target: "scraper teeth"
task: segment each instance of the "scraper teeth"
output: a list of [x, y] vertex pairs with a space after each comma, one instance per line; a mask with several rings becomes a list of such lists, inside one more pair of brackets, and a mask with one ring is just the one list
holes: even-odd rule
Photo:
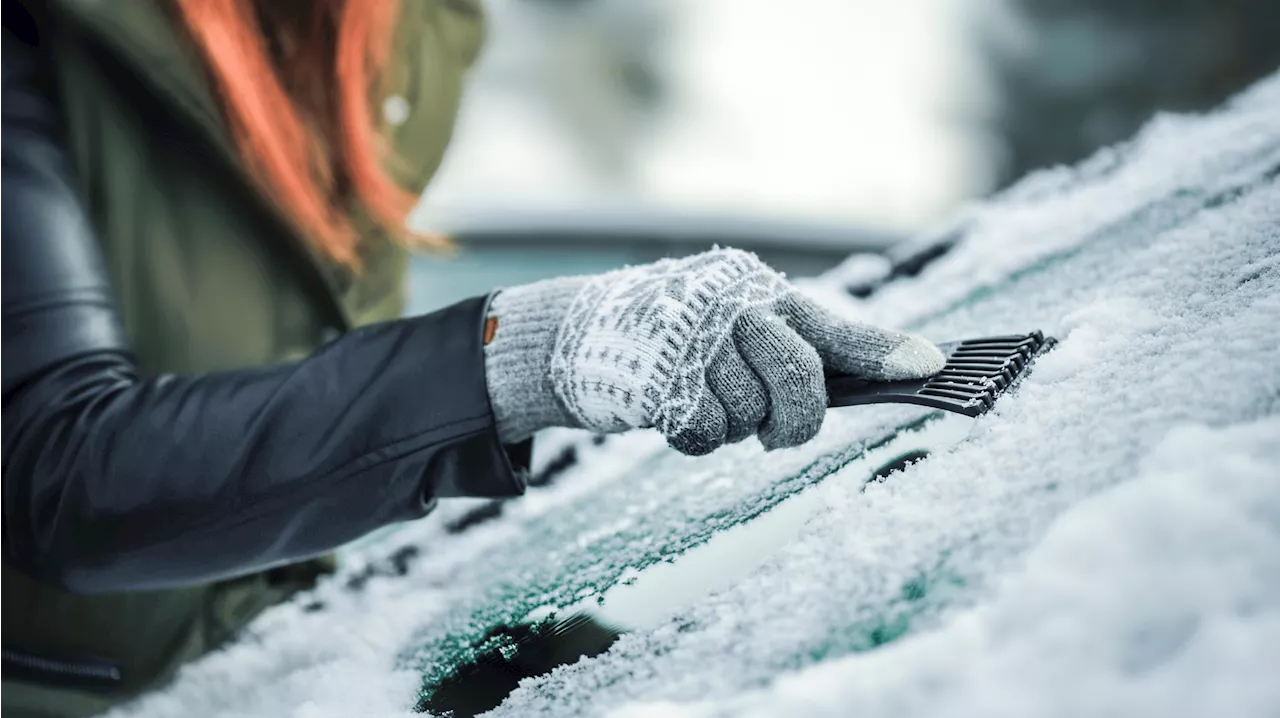
[[939, 373], [926, 379], [897, 382], [873, 382], [855, 376], [837, 375], [828, 377], [828, 395], [831, 406], [845, 406], [870, 403], [913, 403], [975, 416], [991, 408], [1000, 394], [1012, 385], [1035, 356], [1053, 343], [1038, 331], [1027, 334], [979, 338], [940, 345], [947, 357], [946, 365]]
[[990, 371], [986, 371], [969, 368], [962, 368], [951, 365], [947, 365], [936, 377], [940, 378], [944, 377], [951, 378], [977, 380], [985, 379], [993, 377], [995, 373]]
[[996, 391], [1003, 390], [1007, 385], [1007, 381], [1002, 374], [990, 375], [977, 375], [945, 370], [932, 378], [936, 381], [960, 383], [983, 388], [994, 387]]
[[1024, 350], [1028, 353], [1034, 353], [1044, 341], [1043, 337], [1038, 331], [1028, 335], [984, 338], [962, 341], [957, 346], [957, 351], [976, 350], [996, 350], [1001, 351]]
[[967, 400], [977, 398], [977, 395], [969, 392], [956, 391], [941, 387], [933, 386], [927, 386], [919, 391], [920, 394]]
[[986, 343], [1017, 343], [1025, 341], [1034, 335], [1004, 335], [1002, 336], [984, 337], [961, 341], [959, 345], [964, 346], [973, 344]]
[[947, 364], [959, 367], [1001, 367], [1007, 362], [1007, 358], [991, 359], [982, 358], [954, 357]]
[[1032, 340], [1028, 339], [1018, 342], [1008, 342], [1002, 341], [990, 342], [986, 341], [970, 342], [963, 343], [956, 347], [958, 351], [970, 351], [985, 350], [1008, 351], [1015, 350], [1022, 347], [1034, 347], [1038, 344]]
[[978, 360], [991, 359], [1005, 359], [1010, 355], [1008, 351], [980, 350], [970, 350], [961, 349], [953, 353], [952, 357], [956, 358], [960, 357], [968, 359]]

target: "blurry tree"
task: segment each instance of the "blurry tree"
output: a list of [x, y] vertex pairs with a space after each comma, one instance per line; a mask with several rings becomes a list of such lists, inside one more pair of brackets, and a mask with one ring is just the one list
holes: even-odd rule
[[1280, 0], [987, 0], [978, 25], [980, 44], [994, 76], [997, 104], [993, 130], [1006, 149], [996, 180], [1001, 186], [1040, 166], [1076, 161], [1101, 146], [1129, 137], [1155, 112], [1205, 110], [1280, 66]]

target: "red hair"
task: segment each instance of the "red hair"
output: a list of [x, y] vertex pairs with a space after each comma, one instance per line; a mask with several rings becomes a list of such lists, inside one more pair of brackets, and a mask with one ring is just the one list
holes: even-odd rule
[[[291, 21], [297, 27], [274, 27], [270, 40], [258, 11], [280, 0], [176, 0], [183, 22], [202, 55], [220, 99], [228, 126], [243, 163], [262, 189], [288, 215], [316, 249], [339, 264], [359, 269], [358, 236], [349, 219], [348, 202], [357, 199], [377, 223], [397, 237], [408, 237], [405, 220], [418, 198], [387, 175], [385, 165], [395, 160], [375, 120], [375, 101], [382, 93], [399, 6], [398, 0], [310, 0], [305, 22]], [[276, 60], [271, 56], [272, 39], [281, 47]], [[429, 236], [419, 238], [429, 244], [440, 244], [440, 239]]]

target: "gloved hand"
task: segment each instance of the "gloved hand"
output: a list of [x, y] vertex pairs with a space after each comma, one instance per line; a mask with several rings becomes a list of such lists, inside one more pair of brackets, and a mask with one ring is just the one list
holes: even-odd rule
[[489, 316], [497, 324], [485, 349], [488, 389], [502, 441], [514, 444], [542, 428], [556, 426], [584, 428], [607, 433], [655, 426], [674, 448], [689, 455], [702, 455], [756, 433], [767, 450], [798, 445], [812, 438], [822, 425], [827, 406], [823, 367], [876, 380], [918, 378], [938, 372], [946, 361], [940, 349], [924, 339], [841, 319], [810, 301], [752, 253], [722, 248], [691, 257], [627, 268], [595, 276], [559, 278], [503, 290], [492, 299]]

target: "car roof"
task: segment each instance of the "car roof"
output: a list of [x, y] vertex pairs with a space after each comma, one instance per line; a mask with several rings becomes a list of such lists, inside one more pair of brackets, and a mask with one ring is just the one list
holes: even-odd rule
[[[939, 418], [928, 409], [893, 405], [833, 410], [818, 438], [803, 447], [767, 454], [752, 440], [699, 459], [677, 456], [650, 432], [593, 441], [572, 432], [552, 432], [539, 447], [542, 465], [559, 460], [546, 485], [504, 505], [457, 501], [435, 518], [377, 536], [351, 551], [344, 575], [261, 623], [262, 646], [237, 646], [183, 675], [167, 700], [190, 700], [251, 681], [241, 664], [278, 666], [294, 682], [226, 704], [242, 715], [292, 699], [314, 701], [319, 715], [348, 708], [406, 710], [483, 654], [512, 653], [524, 636], [508, 630], [592, 601], [804, 495], [809, 511], [746, 570], [611, 640], [607, 651], [506, 688], [494, 715], [873, 715], [980, 714], [1017, 705], [1017, 714], [1071, 714], [1123, 707], [1134, 713], [1188, 714], [1206, 706], [1274, 709], [1280, 598], [1280, 419], [1280, 75], [1206, 116], [1158, 116], [1134, 141], [1102, 151], [1080, 166], [1038, 172], [992, 200], [974, 206], [917, 244], [946, 241], [951, 249], [856, 298], [836, 276], [804, 283], [805, 292], [868, 321], [909, 328], [938, 341], [1040, 329], [1060, 340], [1017, 388], [928, 457], [876, 482], [865, 452]], [[144, 701], [131, 710], [144, 716], [164, 704]]]

